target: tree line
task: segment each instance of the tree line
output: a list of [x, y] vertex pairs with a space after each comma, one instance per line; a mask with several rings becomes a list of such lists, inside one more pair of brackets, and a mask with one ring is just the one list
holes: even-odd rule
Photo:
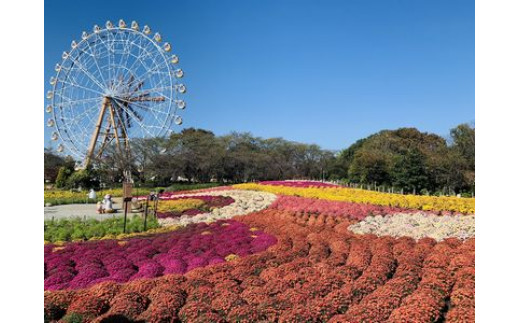
[[452, 129], [447, 139], [434, 134], [421, 132], [414, 128], [403, 128], [395, 130], [384, 130], [360, 140], [340, 152], [323, 149], [319, 145], [294, 142], [279, 138], [260, 138], [248, 133], [234, 133], [218, 137], [212, 131], [190, 128], [165, 138], [151, 138], [135, 140], [131, 143], [131, 156], [121, 156], [114, 147], [109, 147], [102, 159], [96, 161], [90, 169], [74, 171], [75, 161], [70, 157], [62, 158], [49, 149], [44, 151], [45, 177], [46, 182], [56, 183], [57, 187], [95, 187], [105, 183], [116, 183], [122, 181], [123, 169], [131, 169], [133, 178], [137, 183], [159, 186], [166, 186], [178, 181], [201, 182], [215, 181], [232, 183], [267, 180], [302, 179], [335, 180], [351, 184], [391, 187], [407, 193], [469, 193], [474, 191], [475, 179], [475, 128], [465, 123]]

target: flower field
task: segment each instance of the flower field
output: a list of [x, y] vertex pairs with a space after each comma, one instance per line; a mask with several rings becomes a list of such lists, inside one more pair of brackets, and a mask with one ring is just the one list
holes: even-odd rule
[[[193, 216], [185, 214], [157, 220], [166, 228], [174, 228], [170, 232], [127, 238], [45, 245], [45, 321], [50, 322], [384, 322], [475, 322], [475, 258], [474, 217], [470, 211], [474, 200], [459, 199], [439, 202], [425, 196], [402, 201], [393, 196], [343, 188], [321, 187], [278, 183], [237, 185], [230, 189], [211, 189], [188, 194], [165, 194], [163, 202], [230, 198], [229, 203]], [[356, 198], [375, 199], [376, 203], [358, 202]]]
[[383, 193], [358, 189], [338, 187], [314, 187], [310, 183], [308, 187], [295, 187], [290, 184], [286, 185], [268, 185], [262, 184], [248, 183], [244, 184], [233, 185], [237, 189], [254, 190], [268, 192], [279, 195], [299, 196], [303, 197], [368, 204], [406, 208], [428, 211], [440, 212], [445, 211], [468, 214], [473, 214], [475, 211], [475, 198], [470, 198], [442, 197], [430, 196], [405, 195], [388, 193]]
[[75, 289], [87, 287], [100, 282], [107, 281], [123, 282], [143, 278], [152, 278], [172, 273], [181, 274], [199, 267], [224, 262], [230, 257], [244, 257], [252, 253], [262, 251], [277, 241], [275, 238], [260, 231], [251, 232], [245, 224], [234, 221], [209, 224], [202, 223], [190, 225], [185, 228], [165, 234], [158, 235], [151, 238], [139, 238], [119, 241], [111, 240], [72, 243], [57, 247], [51, 244], [45, 245], [45, 289], [53, 290], [60, 289]]

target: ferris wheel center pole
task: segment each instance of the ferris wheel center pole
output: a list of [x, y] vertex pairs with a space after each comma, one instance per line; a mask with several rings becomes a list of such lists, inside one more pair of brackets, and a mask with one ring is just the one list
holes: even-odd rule
[[92, 135], [87, 154], [85, 161], [85, 167], [89, 166], [93, 156], [98, 137], [99, 137], [100, 129], [102, 124], [106, 109], [109, 104], [109, 100], [106, 96], [103, 99], [102, 105], [96, 126]]

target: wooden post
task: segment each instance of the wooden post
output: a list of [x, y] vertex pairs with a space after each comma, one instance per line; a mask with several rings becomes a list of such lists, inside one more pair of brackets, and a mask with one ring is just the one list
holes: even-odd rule
[[131, 202], [132, 197], [127, 197], [123, 199], [124, 207], [124, 224], [123, 233], [126, 233], [127, 215], [128, 211], [128, 203]]
[[148, 212], [150, 198], [150, 195], [148, 195], [146, 199], [146, 201], [144, 209], [144, 216], [146, 219]]
[[147, 227], [147, 222], [148, 208], [148, 204], [150, 197], [148, 194], [146, 201], [146, 203], [144, 209], [144, 230], [142, 231], [146, 231]]
[[155, 195], [154, 206], [154, 218], [157, 218], [157, 211], [159, 199], [158, 195]]
[[126, 233], [127, 214], [128, 208], [127, 209], [128, 204], [127, 200], [125, 197], [123, 201], [124, 205], [124, 224], [123, 233]]

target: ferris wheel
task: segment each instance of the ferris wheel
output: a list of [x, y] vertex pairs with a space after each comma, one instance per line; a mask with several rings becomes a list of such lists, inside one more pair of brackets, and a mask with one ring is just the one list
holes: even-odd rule
[[159, 33], [153, 33], [149, 26], [139, 27], [138, 23], [134, 21], [128, 26], [122, 19], [117, 26], [108, 20], [103, 28], [95, 24], [91, 33], [84, 31], [79, 41], [72, 41], [70, 50], [63, 52], [61, 62], [55, 65], [56, 75], [50, 78], [51, 88], [46, 95], [49, 102], [45, 110], [50, 116], [47, 121], [47, 126], [54, 128], [50, 139], [58, 142], [57, 151], [69, 153], [82, 161], [85, 167], [95, 159], [100, 157], [109, 145], [113, 145], [121, 153], [128, 153], [130, 149], [129, 141], [134, 138], [161, 137], [171, 132], [174, 124], [182, 125], [182, 117], [176, 112], [186, 107], [186, 102], [180, 98], [186, 91], [186, 86], [179, 81], [185, 74], [178, 66], [179, 57], [172, 53], [172, 44], [163, 41]]

